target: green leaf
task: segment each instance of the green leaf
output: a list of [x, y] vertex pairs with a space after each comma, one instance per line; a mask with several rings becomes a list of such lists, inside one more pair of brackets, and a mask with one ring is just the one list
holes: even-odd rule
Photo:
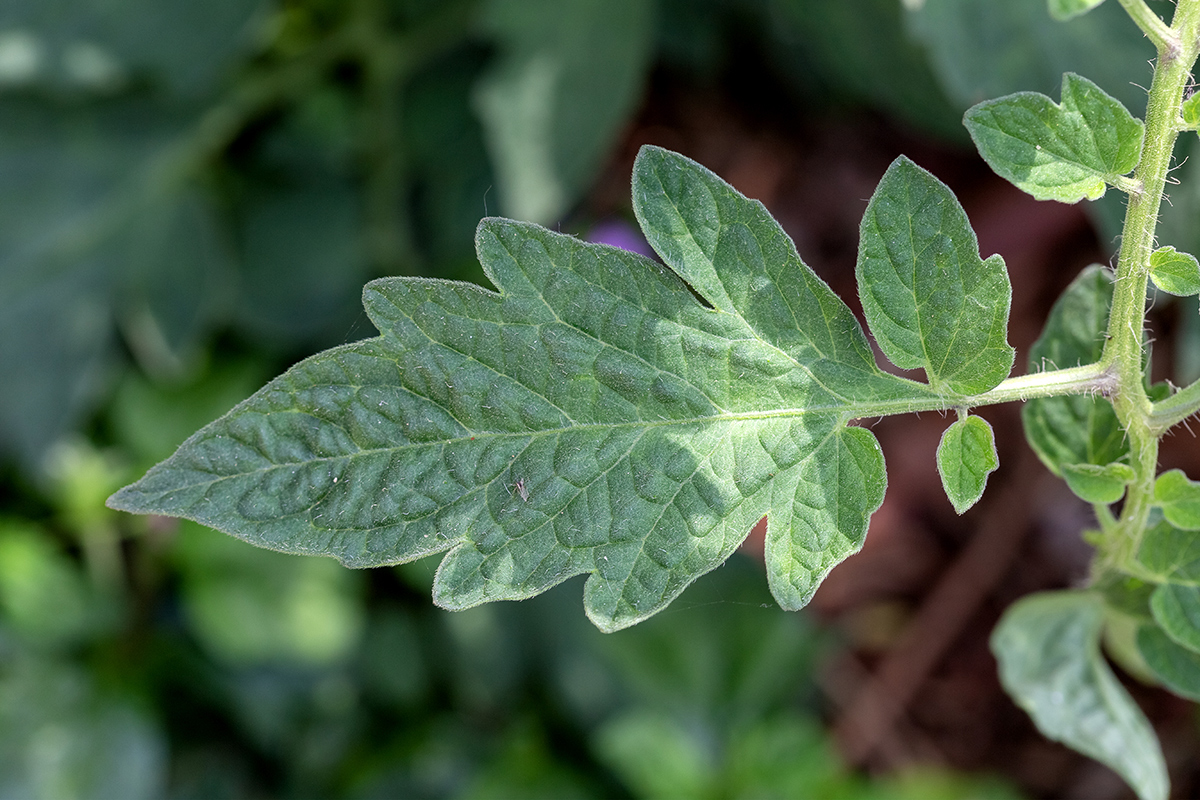
[[967, 416], [954, 422], [944, 433], [937, 450], [937, 465], [944, 489], [957, 513], [961, 514], [976, 503], [983, 494], [989, 474], [997, 469], [998, 461], [992, 428], [986, 421], [979, 417]]
[[1180, 470], [1176, 469], [1159, 475], [1155, 482], [1154, 491], [1155, 504], [1162, 506], [1164, 516], [1168, 522], [1177, 528], [1188, 531], [1200, 531], [1200, 482], [1192, 481]]
[[697, 577], [721, 564], [765, 514], [770, 585], [780, 603], [791, 609], [806, 602], [830, 568], [861, 546], [869, 517], [882, 501], [885, 480], [882, 455], [871, 432], [845, 423], [880, 406], [936, 399], [929, 388], [879, 371], [862, 330], [844, 304], [801, 262], [788, 238], [763, 208], [687, 158], [646, 147], [635, 165], [634, 205], [646, 233], [670, 269], [637, 255], [506, 220], [484, 220], [476, 235], [481, 264], [499, 292], [450, 281], [396, 278], [371, 282], [363, 294], [368, 313], [383, 335], [308, 358], [183, 444], [174, 455], [108, 501], [117, 509], [184, 516], [263, 546], [290, 552], [331, 555], [352, 567], [399, 563], [449, 549], [435, 579], [435, 601], [449, 609], [532, 596], [577, 574], [588, 574], [584, 608], [605, 631], [629, 626], [662, 608]]
[[[1125, 435], [1109, 402], [1103, 398], [1087, 396], [1071, 396], [1031, 400], [1022, 408], [1022, 419], [1027, 440], [1043, 462], [1055, 475], [1063, 476], [1063, 466], [1071, 464], [1093, 464], [1102, 466], [1123, 460], [1128, 451]], [[1030, 350], [1029, 373], [1055, 368], [1065, 368], [1094, 363], [1102, 354], [1112, 296], [1112, 281], [1110, 273], [1099, 265], [1092, 265], [1083, 271], [1056, 302], [1041, 335]]]
[[769, 519], [765, 548], [769, 585], [780, 606], [787, 610], [796, 610], [806, 605], [830, 569], [862, 548], [870, 515], [882, 504], [886, 487], [886, 477], [883, 455], [873, 435], [861, 428], [846, 428], [837, 432], [805, 462], [795, 489], [784, 503], [793, 506], [791, 524], [772, 525]]
[[1102, 466], [1091, 464], [1074, 464], [1062, 465], [1062, 474], [1073, 493], [1085, 501], [1095, 504], [1109, 504], [1120, 500], [1124, 495], [1127, 486], [1135, 477], [1135, 473], [1128, 465], [1120, 463], [1113, 463]]
[[870, 200], [861, 224], [859, 252], [856, 269], [864, 312], [872, 332], [886, 356], [899, 368], [924, 368], [931, 385], [962, 394], [982, 393], [994, 387], [1011, 372], [1015, 350], [1005, 342], [1012, 289], [1000, 255], [980, 260], [977, 240], [963, 209], [947, 186], [903, 156], [890, 165]]
[[1160, 581], [1190, 585], [1200, 585], [1200, 535], [1178, 529], [1165, 520], [1161, 520], [1145, 531], [1136, 559], [1148, 573]]
[[1154, 619], [1170, 638], [1185, 648], [1200, 653], [1200, 588], [1170, 583], [1159, 585], [1151, 596], [1150, 607]]
[[1044, 0], [926, 0], [922, 3], [906, 3], [913, 32], [928, 50], [932, 67], [946, 93], [964, 110], [982, 100], [1028, 89], [1046, 94], [1057, 91], [1065, 71], [1087, 76], [1131, 109], [1143, 106], [1151, 76], [1150, 62], [1155, 56], [1155, 49], [1118, 3], [1107, 3], [1065, 25], [1049, 16]]
[[1160, 628], [1154, 625], [1141, 625], [1137, 633], [1137, 647], [1145, 662], [1162, 682], [1174, 693], [1192, 700], [1200, 701], [1200, 653], [1180, 646]]
[[1064, 21], [1085, 13], [1100, 4], [1104, 0], [1048, 0], [1049, 12], [1054, 19]]
[[1192, 127], [1200, 124], [1200, 94], [1194, 93], [1185, 99], [1181, 106], [1181, 115], [1185, 123]]
[[1063, 77], [1061, 106], [1040, 93], [1022, 92], [981, 103], [968, 110], [963, 120], [983, 159], [1000, 175], [1037, 199], [1073, 203], [1085, 198], [1094, 200], [1104, 195], [1106, 186], [1134, 169], [1140, 157], [1144, 126], [1117, 101], [1087, 79], [1068, 72]]
[[604, 162], [641, 95], [653, 45], [653, 5], [645, 0], [578, 0], [568, 3], [549, 0], [488, 0], [482, 11], [482, 24], [496, 39], [501, 56], [476, 85], [475, 106], [483, 123], [505, 214], [544, 224], [557, 220], [588, 186]]
[[1200, 293], [1200, 263], [1192, 254], [1177, 252], [1174, 247], [1166, 246], [1153, 251], [1150, 257], [1150, 278], [1158, 289], [1176, 296], [1188, 296]]
[[1149, 722], [1109, 669], [1098, 648], [1105, 611], [1097, 594], [1061, 590], [1028, 596], [1010, 607], [993, 633], [991, 641], [1005, 689], [1033, 719], [1041, 733], [1109, 766], [1130, 784], [1142, 800], [1166, 800], [1169, 784], [1162, 753]]

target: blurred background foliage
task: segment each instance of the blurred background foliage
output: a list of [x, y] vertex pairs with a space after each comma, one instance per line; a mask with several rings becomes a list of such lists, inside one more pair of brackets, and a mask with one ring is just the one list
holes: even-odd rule
[[[1015, 798], [1001, 783], [939, 771], [868, 780], [839, 767], [811, 675], [834, 642], [803, 615], [785, 615], [771, 603], [760, 568], [741, 554], [638, 629], [605, 638], [585, 622], [574, 583], [527, 602], [447, 615], [428, 602], [435, 561], [364, 573], [256, 549], [188, 522], [122, 517], [102, 507], [104, 498], [295, 360], [324, 347], [373, 335], [358, 300], [366, 279], [395, 274], [483, 280], [473, 254], [473, 228], [484, 214], [505, 214], [586, 235], [598, 224], [581, 205], [659, 81], [701, 86], [782, 118], [859, 112], [956, 147], [966, 142], [958, 119], [969, 104], [1016, 89], [1057, 95], [1062, 71], [1082, 72], [1140, 113], [1152, 50], [1112, 2], [1068, 25], [1051, 22], [1039, 0], [223, 0], [8, 0], [0, 6], [0, 620], [0, 798], [499, 797], [636, 797]], [[1164, 223], [1180, 250], [1197, 247], [1197, 180], [1173, 198]], [[1121, 208], [1104, 206], [1097, 219], [1110, 236]]]

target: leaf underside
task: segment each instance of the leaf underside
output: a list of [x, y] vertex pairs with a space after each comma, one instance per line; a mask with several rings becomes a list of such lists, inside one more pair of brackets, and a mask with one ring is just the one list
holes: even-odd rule
[[1100, 652], [1099, 643], [1104, 617], [1103, 600], [1089, 592], [1059, 591], [1028, 596], [1008, 609], [992, 636], [992, 650], [997, 655], [1003, 687], [1032, 718], [1043, 734], [1107, 765], [1123, 777], [1143, 800], [1165, 800], [1169, 791], [1164, 759], [1149, 722], [1111, 671]]
[[397, 563], [448, 550], [435, 579], [435, 601], [448, 608], [529, 597], [577, 574], [589, 574], [584, 593], [586, 613], [602, 630], [625, 628], [662, 608], [694, 579], [724, 562], [762, 516], [768, 516], [767, 563], [771, 590], [786, 609], [805, 605], [828, 570], [861, 547], [869, 517], [882, 501], [885, 484], [883, 457], [872, 433], [847, 423], [879, 402], [930, 402], [932, 389], [879, 371], [862, 329], [844, 304], [800, 260], [790, 240], [762, 207], [692, 161], [659, 149], [645, 148], [635, 166], [634, 205], [647, 236], [668, 269], [640, 256], [510, 221], [485, 219], [476, 236], [481, 264], [498, 291], [442, 280], [395, 278], [371, 282], [364, 292], [365, 307], [381, 336], [311, 356], [191, 438], [170, 458], [109, 500], [115, 509], [186, 517], [262, 546], [294, 553], [330, 555], [355, 568]]

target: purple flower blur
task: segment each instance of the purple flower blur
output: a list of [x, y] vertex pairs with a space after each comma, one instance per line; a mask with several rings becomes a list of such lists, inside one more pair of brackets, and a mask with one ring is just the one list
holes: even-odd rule
[[655, 259], [656, 255], [639, 230], [627, 221], [619, 218], [610, 218], [599, 223], [590, 230], [586, 237], [589, 242], [606, 244]]

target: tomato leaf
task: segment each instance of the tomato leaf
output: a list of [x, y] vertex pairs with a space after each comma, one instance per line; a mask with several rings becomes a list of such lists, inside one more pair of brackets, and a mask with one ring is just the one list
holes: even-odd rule
[[1001, 680], [1006, 690], [1033, 719], [1041, 733], [1109, 766], [1130, 784], [1142, 800], [1166, 800], [1169, 783], [1162, 753], [1149, 722], [1113, 674], [1101, 654], [1099, 645], [1104, 616], [1103, 600], [1092, 592], [1060, 591], [1030, 595], [1009, 608], [991, 637], [992, 649], [999, 662]]
[[1106, 186], [1135, 168], [1141, 153], [1144, 126], [1122, 104], [1087, 79], [1069, 72], [1063, 76], [1061, 105], [1037, 92], [1021, 92], [978, 104], [967, 111], [963, 120], [982, 157], [997, 173], [1037, 199], [1073, 203], [1085, 198], [1094, 200], [1104, 195]]

